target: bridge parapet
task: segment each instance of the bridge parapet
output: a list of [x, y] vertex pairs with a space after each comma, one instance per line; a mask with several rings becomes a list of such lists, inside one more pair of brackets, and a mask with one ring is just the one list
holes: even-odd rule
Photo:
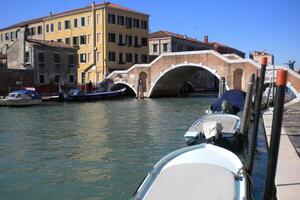
[[[241, 89], [245, 91], [247, 87], [247, 83], [252, 73], [256, 73], [260, 68], [259, 64], [250, 59], [244, 59], [237, 56], [226, 54], [228, 55], [222, 55], [212, 50], [206, 50], [204, 51], [194, 51], [184, 52], [166, 53], [161, 55], [149, 64], [137, 64], [126, 70], [120, 70], [112, 72], [108, 77], [114, 81], [114, 83], [122, 83], [127, 85], [132, 88], [135, 92], [138, 91], [138, 81], [142, 79], [143, 85], [143, 90], [144, 96], [149, 97], [158, 95], [158, 93], [172, 95], [176, 95], [176, 91], [180, 88], [181, 84], [195, 73], [201, 68], [207, 70], [219, 79], [224, 76], [227, 85], [227, 89]], [[288, 70], [289, 74], [288, 80], [296, 92], [300, 94], [300, 75], [291, 70]], [[269, 71], [267, 74], [266, 80], [271, 79], [273, 72]], [[269, 66], [268, 68], [278, 69], [283, 67], [277, 67]]]

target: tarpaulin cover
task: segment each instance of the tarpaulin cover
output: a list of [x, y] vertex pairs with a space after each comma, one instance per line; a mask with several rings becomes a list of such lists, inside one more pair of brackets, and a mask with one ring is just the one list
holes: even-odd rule
[[221, 112], [222, 110], [222, 102], [225, 100], [229, 102], [234, 108], [237, 112], [243, 111], [244, 107], [245, 95], [246, 93], [240, 90], [229, 90], [223, 93], [211, 106], [211, 110], [214, 112]]

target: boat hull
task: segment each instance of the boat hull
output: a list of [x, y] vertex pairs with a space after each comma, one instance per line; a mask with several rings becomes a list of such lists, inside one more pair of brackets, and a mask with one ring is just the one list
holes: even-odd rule
[[123, 90], [120, 90], [109, 92], [90, 93], [85, 94], [73, 95], [69, 95], [65, 96], [64, 100], [68, 102], [74, 102], [89, 101], [106, 100], [111, 99], [115, 99], [119, 98], [123, 96], [125, 92], [125, 89], [121, 89]]
[[42, 100], [41, 99], [37, 99], [33, 100], [28, 99], [12, 100], [8, 99], [6, 102], [7, 106], [13, 106], [17, 107], [28, 106], [38, 105], [42, 103]]

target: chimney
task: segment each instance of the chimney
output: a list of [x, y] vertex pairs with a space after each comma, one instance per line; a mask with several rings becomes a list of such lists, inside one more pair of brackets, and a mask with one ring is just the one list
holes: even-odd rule
[[52, 12], [49, 12], [49, 18], [53, 17], [52, 16]]
[[24, 27], [20, 29], [18, 35], [19, 51], [19, 59], [20, 67], [25, 67], [25, 59], [26, 43], [28, 31], [28, 25], [25, 25]]
[[204, 36], [204, 43], [207, 44], [208, 44], [208, 36], [206, 36], [208, 35]]
[[92, 2], [92, 8], [95, 8], [95, 4], [96, 6], [95, 2]]

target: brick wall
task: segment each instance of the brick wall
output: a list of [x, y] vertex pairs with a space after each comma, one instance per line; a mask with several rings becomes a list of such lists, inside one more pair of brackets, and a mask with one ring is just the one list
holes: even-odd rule
[[[20, 89], [23, 87], [33, 87], [34, 83], [33, 82], [33, 74], [34, 74], [32, 70], [28, 70], [10, 69], [0, 69], [0, 95], [3, 96], [7, 95], [9, 92], [15, 90]], [[21, 86], [16, 83], [19, 82], [19, 84], [22, 82]]]

